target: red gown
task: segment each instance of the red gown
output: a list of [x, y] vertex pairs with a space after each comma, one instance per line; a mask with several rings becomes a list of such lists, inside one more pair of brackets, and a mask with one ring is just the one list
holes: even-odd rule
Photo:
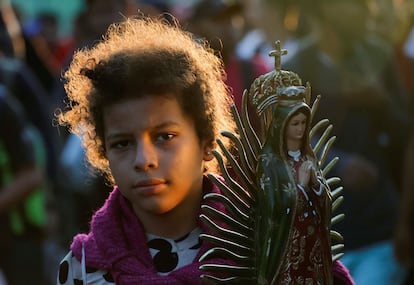
[[[327, 272], [331, 267], [332, 264], [323, 264], [331, 260], [328, 223], [327, 220], [327, 199], [328, 199], [326, 190], [320, 185], [312, 185], [312, 187], [305, 187], [297, 186], [297, 196], [296, 211], [292, 228], [289, 238], [288, 246], [277, 284], [302, 285], [324, 285], [329, 283], [331, 273]], [[293, 158], [289, 157], [289, 162], [293, 176], [296, 182], [298, 181], [298, 170], [302, 163], [306, 161], [306, 157], [301, 156], [297, 162]]]

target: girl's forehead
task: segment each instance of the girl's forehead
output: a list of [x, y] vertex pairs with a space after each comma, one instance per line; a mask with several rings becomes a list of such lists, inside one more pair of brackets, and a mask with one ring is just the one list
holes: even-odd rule
[[177, 104], [181, 110], [181, 104], [176, 95], [172, 92], [164, 92], [162, 93], [154, 93], [142, 94], [138, 93], [139, 95], [133, 93], [129, 94], [118, 100], [114, 102], [107, 104], [104, 109], [108, 110], [121, 105], [126, 105], [130, 104], [139, 105], [145, 105], [146, 107], [150, 107], [157, 108], [161, 102], [172, 102]]
[[133, 98], [124, 100], [106, 107], [104, 111], [104, 119], [105, 125], [114, 125], [114, 122], [119, 122], [120, 125], [126, 125], [134, 123], [137, 123], [141, 125], [156, 125], [166, 121], [175, 121], [180, 122], [188, 119], [176, 98], [167, 96], [144, 96], [146, 97]]

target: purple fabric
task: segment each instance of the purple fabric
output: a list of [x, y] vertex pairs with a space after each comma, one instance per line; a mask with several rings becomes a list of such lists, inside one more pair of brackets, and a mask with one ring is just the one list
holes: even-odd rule
[[[143, 285], [158, 284], [181, 285], [185, 284], [198, 285], [204, 284], [200, 277], [202, 273], [199, 269], [201, 263], [197, 261], [201, 255], [211, 248], [211, 244], [204, 241], [200, 250], [194, 262], [165, 276], [158, 275], [154, 266], [147, 245], [146, 235], [140, 222], [134, 213], [129, 203], [122, 195], [116, 186], [102, 207], [93, 216], [91, 222], [91, 229], [89, 234], [79, 234], [75, 236], [71, 249], [78, 260], [82, 260], [82, 244], [85, 250], [85, 262], [88, 267], [107, 270], [111, 273], [116, 283], [126, 285], [134, 285], [139, 284]], [[348, 271], [338, 260], [333, 265], [334, 285], [355, 285]], [[220, 193], [219, 189], [205, 178], [203, 188], [205, 193]], [[223, 205], [217, 203], [209, 202], [212, 207], [224, 211]], [[209, 234], [209, 229], [200, 224], [201, 229]], [[208, 261], [223, 264], [223, 260], [212, 260]]]
[[[102, 208], [97, 211], [93, 217], [91, 223], [91, 229], [89, 234], [80, 234], [75, 237], [71, 247], [74, 254], [78, 260], [81, 260], [82, 254], [82, 244], [85, 249], [85, 260], [86, 266], [93, 268], [102, 269], [110, 271], [116, 283], [125, 285], [140, 284], [144, 285], [155, 284], [204, 284], [200, 277], [201, 272], [198, 267], [203, 263], [198, 262], [199, 257], [211, 247], [205, 240], [194, 262], [165, 276], [158, 275], [152, 261], [150, 253], [147, 247], [147, 242], [145, 233], [142, 225], [131, 208], [128, 201], [123, 197], [117, 187], [115, 187]], [[218, 193], [219, 189], [211, 183], [208, 179], [204, 179], [203, 186], [204, 192], [214, 192]], [[219, 209], [224, 207], [217, 204], [211, 206]], [[200, 225], [201, 229], [205, 232], [209, 232], [208, 229]]]
[[355, 285], [355, 284], [347, 268], [339, 261], [335, 261], [333, 264], [333, 267], [334, 285]]

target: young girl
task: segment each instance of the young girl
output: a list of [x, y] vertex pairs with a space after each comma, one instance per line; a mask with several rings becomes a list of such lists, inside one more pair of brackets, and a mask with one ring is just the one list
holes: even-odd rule
[[215, 145], [215, 140], [221, 129], [234, 131], [235, 127], [229, 111], [230, 97], [223, 81], [224, 75], [222, 63], [204, 43], [194, 41], [191, 35], [183, 31], [177, 25], [143, 17], [124, 21], [110, 27], [104, 39], [92, 48], [78, 51], [65, 75], [66, 82], [65, 86], [71, 108], [59, 116], [61, 124], [66, 124], [70, 130], [81, 137], [89, 162], [104, 173], [114, 187], [104, 205], [92, 217], [89, 234], [75, 235], [70, 251], [61, 262], [57, 284], [201, 284], [198, 258], [211, 247], [207, 242], [200, 242], [199, 234], [207, 230], [198, 219], [203, 194], [220, 191], [204, 177], [205, 171], [216, 171], [215, 161], [210, 151]]

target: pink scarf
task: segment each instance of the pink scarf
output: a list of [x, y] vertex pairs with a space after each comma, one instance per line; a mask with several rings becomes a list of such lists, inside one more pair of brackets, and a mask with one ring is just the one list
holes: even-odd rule
[[[128, 285], [171, 284], [204, 284], [199, 276], [203, 273], [198, 269], [202, 263], [198, 262], [199, 257], [212, 246], [204, 241], [194, 262], [165, 276], [158, 275], [152, 261], [150, 253], [147, 247], [146, 235], [140, 222], [134, 213], [129, 203], [122, 195], [116, 186], [109, 196], [102, 208], [97, 211], [92, 218], [91, 227], [89, 234], [78, 234], [74, 239], [71, 248], [77, 259], [81, 261], [82, 255], [82, 247], [84, 247], [85, 253], [85, 262], [87, 267], [102, 269], [109, 271], [117, 284]], [[203, 182], [203, 189], [205, 193], [210, 192], [218, 193], [220, 190], [205, 178]], [[210, 232], [207, 228], [200, 223], [200, 228], [205, 232]], [[223, 208], [223, 206], [217, 204], [212, 206], [216, 208]]]

